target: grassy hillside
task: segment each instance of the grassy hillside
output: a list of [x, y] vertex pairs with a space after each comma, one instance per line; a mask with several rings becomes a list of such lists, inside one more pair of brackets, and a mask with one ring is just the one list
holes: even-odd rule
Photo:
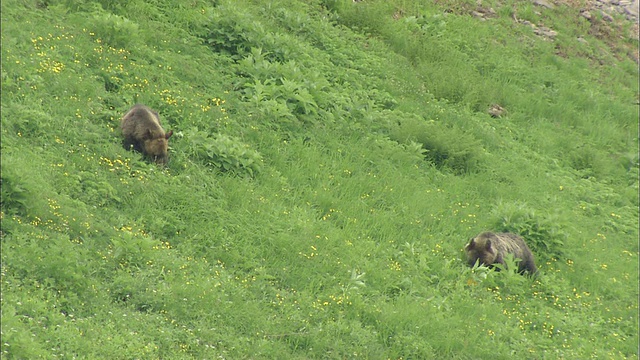
[[[581, 1], [548, 8], [517, 0], [495, 1], [328, 0], [92, 1], [66, 0], [10, 0], [2, 2], [1, 312], [2, 357], [7, 359], [68, 358], [103, 359], [543, 359], [634, 358], [638, 356], [638, 101], [637, 26], [621, 18], [609, 23], [596, 14], [590, 21], [580, 15]], [[521, 233], [534, 252], [541, 272], [536, 279], [464, 264], [462, 249], [469, 238], [487, 229]], [[161, 168], [122, 148], [118, 127], [120, 117], [138, 101], [159, 110], [165, 129], [173, 129], [168, 167]], [[487, 13], [484, 19], [470, 15], [473, 11]]]

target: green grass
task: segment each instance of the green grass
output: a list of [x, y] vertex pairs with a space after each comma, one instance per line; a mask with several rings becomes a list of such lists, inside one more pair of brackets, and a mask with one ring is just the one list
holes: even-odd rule
[[[451, 0], [430, 4], [407, 0], [353, 2], [349, 0], [199, 1], [57, 1], [15, 0], [2, 2], [2, 213], [2, 356], [11, 359], [59, 358], [182, 359], [190, 358], [265, 359], [446, 359], [524, 358], [539, 359], [634, 358], [638, 356], [638, 70], [632, 56], [638, 45], [624, 21], [588, 23], [575, 7], [538, 8], [524, 1], [488, 2], [497, 15], [483, 22], [468, 15], [477, 3]], [[466, 266], [461, 249], [471, 236], [488, 229], [521, 233], [534, 251], [541, 274], [536, 278]], [[158, 109], [165, 129], [172, 129], [169, 166], [162, 169], [123, 149], [118, 132], [119, 118], [137, 101]], [[514, 22], [515, 16], [559, 31], [554, 41], [536, 36], [530, 27]], [[486, 111], [495, 103], [508, 111], [494, 119]]]

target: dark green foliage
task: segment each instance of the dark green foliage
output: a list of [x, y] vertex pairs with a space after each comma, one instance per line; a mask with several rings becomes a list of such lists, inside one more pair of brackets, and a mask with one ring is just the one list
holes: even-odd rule
[[19, 181], [14, 176], [9, 174], [9, 172], [6, 168], [2, 168], [2, 176], [0, 179], [0, 195], [1, 193], [0, 204], [3, 212], [8, 215], [18, 214], [19, 215], [26, 215], [27, 198], [26, 190], [21, 186]]
[[217, 52], [224, 52], [235, 57], [244, 55], [250, 50], [252, 46], [256, 46], [255, 39], [264, 31], [260, 23], [256, 23], [250, 20], [251, 16], [241, 11], [234, 11], [233, 7], [227, 6], [217, 6], [206, 28], [209, 32], [203, 35], [204, 42]]

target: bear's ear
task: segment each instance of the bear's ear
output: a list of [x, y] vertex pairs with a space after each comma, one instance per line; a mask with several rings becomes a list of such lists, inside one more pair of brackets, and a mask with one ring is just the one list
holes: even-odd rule
[[171, 130], [165, 134], [165, 139], [169, 139], [173, 134], [173, 131]]
[[466, 247], [468, 249], [473, 249], [475, 246], [474, 238], [471, 238], [469, 242]]

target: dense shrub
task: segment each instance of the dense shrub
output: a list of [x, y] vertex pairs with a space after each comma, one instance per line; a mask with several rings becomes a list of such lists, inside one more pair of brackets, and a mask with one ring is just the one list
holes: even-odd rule
[[539, 259], [543, 260], [558, 259], [562, 259], [566, 256], [565, 251], [566, 232], [563, 229], [563, 222], [558, 218], [551, 215], [542, 215], [533, 210], [525, 203], [514, 202], [516, 203], [499, 202], [491, 212], [495, 220], [494, 226], [497, 231], [510, 232], [521, 235], [527, 242]]
[[17, 214], [24, 215], [25, 213], [27, 204], [26, 191], [14, 177], [5, 172], [6, 168], [2, 168], [2, 176], [0, 179], [0, 195], [1, 193], [0, 204], [2, 211], [6, 214]]
[[224, 172], [230, 172], [240, 175], [246, 174], [251, 176], [255, 176], [259, 173], [262, 167], [262, 158], [260, 154], [236, 138], [222, 134], [209, 134], [203, 131], [196, 129], [185, 131], [184, 135], [188, 144], [186, 150], [187, 155], [192, 157], [207, 166], [215, 168]]

